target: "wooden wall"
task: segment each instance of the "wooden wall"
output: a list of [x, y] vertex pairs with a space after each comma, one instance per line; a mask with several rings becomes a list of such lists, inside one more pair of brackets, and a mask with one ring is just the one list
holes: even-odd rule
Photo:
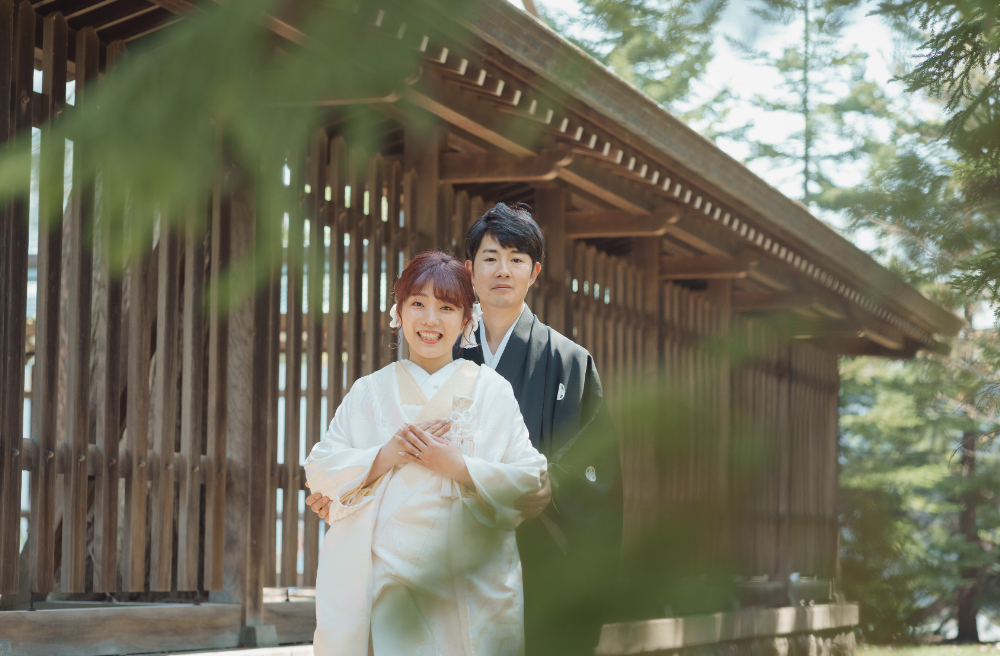
[[[5, 299], [0, 329], [0, 594], [18, 591], [21, 471], [30, 472], [28, 586], [35, 592], [226, 590], [246, 605], [244, 621], [260, 619], [262, 586], [313, 586], [322, 528], [312, 512], [303, 512], [304, 483], [301, 464], [353, 382], [403, 355], [387, 325], [392, 282], [415, 251], [441, 247], [464, 257], [462, 240], [468, 227], [489, 205], [489, 199], [438, 182], [437, 161], [446, 136], [442, 128], [404, 124], [402, 152], [368, 153], [333, 131], [319, 131], [286, 163], [289, 207], [286, 216], [265, 216], [256, 204], [252, 181], [233, 168], [219, 181], [201, 214], [162, 223], [145, 256], [130, 261], [123, 277], [111, 275], [92, 179], [73, 178], [71, 201], [63, 215], [60, 190], [42, 189], [37, 260], [37, 306], [29, 381], [25, 381], [25, 317], [28, 262], [27, 199], [0, 207], [0, 291]], [[831, 573], [835, 546], [837, 365], [835, 356], [807, 346], [791, 345], [756, 323], [730, 321], [728, 287], [690, 288], [659, 280], [659, 239], [636, 239], [631, 257], [621, 259], [565, 237], [567, 190], [550, 184], [535, 190], [536, 213], [548, 243], [545, 270], [527, 298], [533, 312], [592, 352], [620, 430], [628, 538], [662, 522], [665, 509], [710, 508], [718, 515], [715, 534], [719, 542], [734, 542], [744, 574]], [[38, 20], [29, 3], [0, 0], [0, 43], [12, 43], [13, 59], [0, 51], [0, 97], [27, 97], [27, 103], [0, 103], [0, 139], [24, 130], [40, 115], [39, 170], [63, 171], [65, 148], [50, 138], [49, 120], [65, 103], [67, 26], [58, 14]], [[281, 224], [281, 269], [228, 315], [220, 307], [232, 265], [252, 264], [260, 241], [277, 234]], [[74, 38], [77, 103], [97, 81], [99, 44], [92, 30], [82, 30]], [[31, 93], [35, 47], [41, 47], [44, 93]], [[30, 389], [30, 437], [22, 441], [24, 389]], [[112, 68], [124, 47], [106, 45], [106, 64]], [[740, 349], [725, 348], [729, 336], [746, 341]], [[42, 23], [42, 44], [35, 43], [35, 23]]]

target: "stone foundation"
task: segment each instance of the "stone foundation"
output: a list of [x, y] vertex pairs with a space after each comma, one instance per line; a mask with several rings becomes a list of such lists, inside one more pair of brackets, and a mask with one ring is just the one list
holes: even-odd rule
[[596, 656], [623, 656], [637, 654], [668, 656], [854, 656], [856, 642], [852, 627], [858, 623], [858, 607], [854, 604], [827, 604], [814, 606], [750, 610], [628, 623], [604, 625]]

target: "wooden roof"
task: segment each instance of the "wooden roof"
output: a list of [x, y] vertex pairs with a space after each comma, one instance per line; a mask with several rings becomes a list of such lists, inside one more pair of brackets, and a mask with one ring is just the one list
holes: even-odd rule
[[[367, 2], [357, 16], [369, 28], [422, 53], [424, 68], [419, 80], [400, 89], [397, 116], [412, 110], [437, 116], [475, 153], [497, 153], [514, 159], [567, 154], [552, 173], [572, 190], [579, 218], [620, 222], [622, 215], [641, 221], [669, 215], [661, 230], [665, 257], [704, 256], [752, 258], [754, 264], [735, 290], [749, 300], [745, 307], [798, 306], [804, 316], [831, 323], [852, 324], [847, 331], [907, 352], [936, 345], [938, 336], [955, 335], [964, 321], [929, 300], [817, 218], [671, 115], [667, 110], [530, 15], [504, 0], [469, 0], [460, 15], [437, 0]], [[41, 15], [61, 11], [74, 29], [93, 25], [104, 44], [116, 39], [139, 44], [197, 7], [186, 0], [42, 0], [32, 3]], [[274, 33], [301, 46], [309, 39], [290, 22], [274, 18], [267, 25]], [[437, 14], [426, 32], [405, 29], [414, 12]], [[628, 241], [615, 234], [597, 243], [619, 254], [628, 251]], [[507, 193], [526, 198], [531, 188], [515, 181]]]

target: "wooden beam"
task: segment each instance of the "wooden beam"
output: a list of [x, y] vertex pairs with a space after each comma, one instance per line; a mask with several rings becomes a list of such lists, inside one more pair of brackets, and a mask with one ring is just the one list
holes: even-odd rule
[[[512, 122], [477, 94], [449, 81], [439, 70], [432, 67], [426, 71], [419, 81], [403, 90], [403, 99], [422, 108], [446, 122], [508, 153], [519, 156], [536, 155], [535, 145], [541, 142], [546, 124], [527, 121]], [[578, 159], [559, 169], [557, 178], [615, 207], [637, 214], [647, 213], [653, 209], [650, 197], [643, 193], [643, 185], [626, 180], [603, 169], [597, 164]]]
[[743, 312], [779, 310], [788, 310], [812, 307], [819, 299], [816, 295], [797, 292], [748, 291], [740, 291], [733, 294], [732, 310]]
[[743, 278], [757, 262], [756, 258], [748, 254], [741, 254], [734, 257], [720, 256], [662, 257], [660, 261], [660, 278], [670, 280]]
[[180, 15], [188, 14], [196, 10], [197, 8], [194, 3], [187, 0], [148, 0], [153, 4], [172, 13]]
[[678, 221], [678, 213], [671, 211], [659, 211], [649, 214], [638, 215], [622, 210], [606, 210], [593, 212], [568, 212], [566, 218], [566, 237], [572, 239], [626, 237], [657, 237], [666, 234], [669, 225]]
[[440, 182], [455, 184], [542, 181], [556, 179], [561, 168], [569, 164], [573, 158], [573, 153], [564, 148], [543, 151], [540, 155], [517, 156], [501, 152], [494, 152], [483, 154], [457, 153], [441, 153], [440, 158]]
[[903, 333], [887, 325], [880, 326], [876, 329], [866, 325], [856, 320], [820, 320], [800, 323], [793, 331], [795, 338], [806, 339], [810, 338], [851, 340], [862, 339], [886, 349], [897, 351], [903, 351], [907, 346], [907, 340]]

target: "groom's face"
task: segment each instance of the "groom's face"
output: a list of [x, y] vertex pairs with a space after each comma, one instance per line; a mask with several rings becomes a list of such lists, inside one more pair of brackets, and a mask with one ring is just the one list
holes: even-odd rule
[[529, 288], [534, 283], [541, 268], [541, 263], [534, 263], [528, 255], [515, 249], [502, 247], [488, 232], [483, 239], [474, 261], [467, 261], [466, 266], [471, 273], [475, 290], [483, 307], [503, 308], [518, 307], [523, 302]]

